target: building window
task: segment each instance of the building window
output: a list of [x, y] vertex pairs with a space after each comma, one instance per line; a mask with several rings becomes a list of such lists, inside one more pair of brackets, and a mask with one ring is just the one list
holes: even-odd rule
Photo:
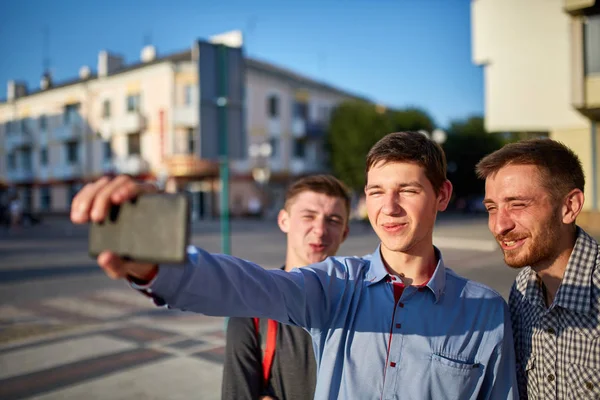
[[67, 164], [74, 164], [78, 162], [79, 160], [79, 156], [78, 152], [79, 148], [79, 144], [78, 141], [71, 141], [65, 143], [66, 149], [66, 158]]
[[190, 154], [195, 154], [196, 146], [196, 140], [195, 129], [193, 128], [188, 128], [187, 131], [187, 152]]
[[303, 138], [296, 138], [294, 140], [293, 157], [298, 158], [303, 158], [305, 157], [306, 147], [306, 140]]
[[63, 117], [64, 121], [64, 124], [68, 124], [72, 123], [76, 121], [79, 114], [80, 103], [76, 103], [74, 104], [69, 104], [65, 106], [64, 111]]
[[22, 149], [21, 158], [22, 169], [25, 171], [32, 171], [33, 167], [32, 162], [32, 152], [31, 148], [27, 147], [29, 148], [24, 148]]
[[46, 115], [41, 115], [39, 118], [39, 129], [43, 131], [47, 129], [47, 119]]
[[32, 200], [32, 188], [28, 186], [23, 188], [21, 192], [22, 198], [23, 199], [22, 204], [23, 210], [30, 211], [31, 211], [33, 207], [32, 206], [33, 201]]
[[48, 151], [47, 147], [43, 147], [40, 151], [40, 163], [42, 166], [46, 166], [48, 163]]
[[586, 75], [596, 74], [600, 74], [600, 14], [586, 17], [584, 29], [584, 47], [585, 69]]
[[294, 118], [305, 120], [309, 119], [308, 118], [308, 104], [304, 102], [294, 102], [293, 113]]
[[140, 155], [141, 153], [141, 136], [139, 132], [135, 133], [132, 133], [127, 136], [127, 143], [128, 155]]
[[110, 140], [106, 140], [108, 141], [103, 141], [102, 145], [103, 149], [103, 160], [105, 161], [109, 161], [111, 160], [113, 155], [112, 153], [112, 149]]
[[21, 133], [26, 133], [28, 132], [27, 119], [21, 119], [20, 122], [20, 128]]
[[193, 86], [191, 85], [185, 85], [184, 88], [184, 105], [188, 106], [191, 105], [192, 105], [193, 93]]
[[278, 157], [279, 141], [279, 139], [274, 137], [272, 137], [269, 141], [269, 142], [271, 145], [271, 158], [275, 158]]
[[7, 169], [10, 170], [15, 170], [17, 167], [17, 161], [16, 152], [12, 151], [14, 152], [8, 153], [7, 158]]
[[44, 187], [40, 187], [40, 192], [39, 190], [40, 198], [40, 206], [41, 210], [46, 211], [50, 209], [51, 207], [51, 194], [50, 187], [46, 186], [42, 186]]
[[102, 118], [106, 119], [110, 118], [111, 114], [111, 105], [110, 100], [105, 100], [103, 101], [102, 110]]
[[126, 100], [127, 106], [127, 112], [139, 112], [140, 110], [140, 95], [138, 94], [134, 94], [136, 95], [131, 95], [127, 96], [127, 102]]
[[277, 95], [270, 95], [267, 100], [267, 104], [268, 112], [269, 117], [275, 118], [279, 116], [279, 100]]

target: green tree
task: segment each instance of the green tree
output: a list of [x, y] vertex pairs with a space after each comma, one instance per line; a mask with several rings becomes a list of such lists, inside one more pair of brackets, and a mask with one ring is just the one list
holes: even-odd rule
[[366, 102], [353, 101], [340, 104], [333, 112], [331, 118], [327, 136], [330, 165], [335, 175], [355, 191], [361, 191], [365, 183], [364, 175], [366, 155], [373, 144], [389, 132], [389, 121], [385, 113], [379, 112], [374, 105]]
[[388, 110], [370, 103], [353, 101], [340, 104], [332, 114], [327, 137], [330, 165], [334, 174], [355, 191], [361, 192], [365, 183], [365, 164], [366, 156], [371, 147], [386, 134], [397, 131], [414, 131], [423, 130], [432, 131], [435, 125], [431, 117], [425, 112], [416, 108], [411, 108], [400, 110]]
[[452, 121], [447, 131], [447, 139], [443, 146], [445, 151], [448, 163], [448, 176], [454, 187], [454, 195], [456, 199], [471, 200], [482, 195], [484, 191], [484, 182], [476, 177], [475, 166], [482, 157], [500, 148], [505, 143], [502, 135], [487, 132], [484, 125], [484, 118], [476, 116], [462, 120]]

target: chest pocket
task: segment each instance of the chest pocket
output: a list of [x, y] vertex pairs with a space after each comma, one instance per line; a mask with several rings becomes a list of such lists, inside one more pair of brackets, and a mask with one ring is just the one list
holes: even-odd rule
[[537, 375], [542, 371], [536, 370], [536, 357], [532, 354], [528, 360], [525, 369], [526, 378], [527, 386], [527, 395], [529, 399], [537, 399], [539, 395], [538, 388], [539, 379]]
[[567, 383], [571, 392], [570, 399], [600, 399], [600, 370], [575, 364], [570, 364], [568, 367]]
[[434, 399], [464, 399], [477, 398], [475, 393], [479, 381], [483, 373], [483, 366], [480, 364], [472, 364], [454, 360], [434, 353], [431, 357], [431, 368], [432, 386], [433, 390], [437, 388], [443, 389], [443, 393], [432, 393]]

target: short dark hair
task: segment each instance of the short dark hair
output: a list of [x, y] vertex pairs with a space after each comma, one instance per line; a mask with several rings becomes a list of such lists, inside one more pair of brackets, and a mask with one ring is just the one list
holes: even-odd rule
[[380, 162], [388, 163], [391, 162], [408, 162], [416, 164], [424, 168], [426, 176], [432, 185], [437, 195], [446, 179], [446, 172], [447, 166], [445, 154], [441, 146], [420, 132], [406, 131], [387, 134], [372, 147], [367, 155], [366, 162], [366, 172], [367, 177], [370, 169], [376, 164]]
[[285, 198], [284, 208], [288, 210], [295, 197], [304, 192], [309, 191], [327, 195], [334, 198], [339, 198], [343, 200], [346, 208], [346, 219], [349, 219], [350, 209], [350, 197], [348, 189], [341, 181], [332, 175], [324, 174], [320, 174], [316, 175], [310, 175], [299, 179], [294, 182], [287, 188]]
[[560, 199], [572, 190], [577, 188], [584, 192], [585, 178], [581, 163], [577, 155], [564, 144], [548, 138], [542, 139], [532, 139], [508, 144], [496, 151], [484, 157], [476, 166], [476, 172], [479, 178], [484, 179], [495, 174], [502, 168], [509, 165], [532, 165], [538, 167], [541, 173], [542, 183], [555, 199]]

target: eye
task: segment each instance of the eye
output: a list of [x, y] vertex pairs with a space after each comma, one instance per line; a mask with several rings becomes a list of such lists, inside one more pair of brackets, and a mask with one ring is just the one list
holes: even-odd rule
[[525, 203], [511, 203], [511, 208], [516, 209], [521, 209], [527, 206], [526, 205]]
[[368, 190], [367, 195], [372, 197], [380, 195], [384, 192], [380, 190], [372, 190], [374, 191], [369, 191]]
[[488, 213], [492, 213], [496, 211], [496, 206], [486, 206], [486, 209]]
[[403, 189], [401, 192], [401, 193], [416, 194], [419, 192], [415, 189]]
[[338, 225], [342, 223], [341, 219], [337, 218], [330, 218], [329, 217], [328, 222], [335, 225]]

